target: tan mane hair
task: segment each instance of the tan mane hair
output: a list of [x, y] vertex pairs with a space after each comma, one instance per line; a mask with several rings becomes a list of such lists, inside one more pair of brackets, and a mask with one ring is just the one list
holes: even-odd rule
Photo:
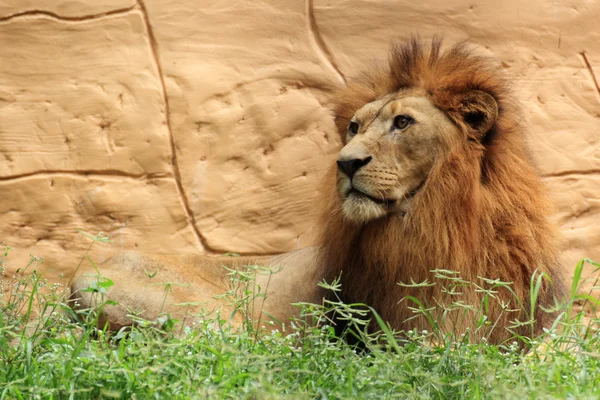
[[[423, 322], [418, 319], [405, 322], [415, 314], [401, 300], [409, 295], [430, 300], [443, 296], [440, 285], [418, 288], [401, 287], [397, 283], [432, 281], [431, 269], [457, 270], [463, 279], [482, 284], [479, 276], [511, 283], [514, 294], [523, 300], [522, 311], [515, 313], [502, 312], [499, 300], [490, 303], [487, 317], [500, 322], [488, 339], [499, 342], [510, 336], [504, 328], [514, 319], [526, 320], [530, 311], [529, 296], [530, 281], [535, 270], [548, 274], [555, 283], [542, 285], [536, 304], [547, 307], [554, 305], [554, 296], [564, 293], [557, 256], [558, 250], [555, 228], [546, 220], [549, 212], [539, 177], [526, 151], [523, 127], [510, 93], [508, 82], [494, 61], [476, 54], [466, 43], [459, 43], [442, 53], [440, 40], [434, 39], [430, 46], [426, 46], [416, 37], [405, 43], [393, 46], [387, 67], [379, 66], [351, 81], [333, 99], [336, 124], [341, 135], [345, 135], [348, 123], [358, 109], [377, 98], [403, 89], [421, 88], [437, 108], [443, 111], [456, 126], [456, 141], [462, 143], [438, 159], [420, 191], [415, 195], [412, 210], [404, 216], [388, 216], [361, 225], [345, 219], [335, 187], [334, 169], [327, 180], [328, 206], [321, 227], [322, 265], [326, 266], [326, 277], [330, 280], [341, 275], [342, 299], [348, 302], [363, 302], [373, 307], [394, 329], [411, 329]], [[464, 122], [465, 102], [457, 99], [471, 90], [479, 90], [492, 96], [498, 104], [498, 116], [492, 127], [482, 137], [474, 137]], [[462, 302], [478, 307], [482, 296], [471, 286], [463, 289]], [[508, 290], [499, 290], [499, 299], [510, 303], [513, 309], [518, 307]], [[536, 332], [549, 321], [547, 314], [536, 312]], [[473, 119], [478, 117], [477, 110], [473, 110]], [[441, 309], [435, 315], [441, 317]]]

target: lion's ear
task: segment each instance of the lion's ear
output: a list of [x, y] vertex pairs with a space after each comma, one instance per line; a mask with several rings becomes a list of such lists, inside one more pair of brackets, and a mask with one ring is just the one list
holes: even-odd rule
[[484, 138], [486, 134], [494, 125], [498, 116], [498, 105], [494, 97], [487, 93], [479, 90], [473, 90], [461, 94], [458, 99], [458, 103], [456, 108], [456, 115], [466, 126], [469, 130], [471, 135], [478, 139]]

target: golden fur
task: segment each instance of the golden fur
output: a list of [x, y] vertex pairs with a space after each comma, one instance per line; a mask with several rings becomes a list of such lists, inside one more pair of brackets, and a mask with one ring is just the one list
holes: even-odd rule
[[[365, 165], [352, 177], [332, 167], [326, 180], [327, 208], [321, 223], [322, 233], [317, 247], [273, 258], [247, 259], [248, 263], [260, 262], [275, 268], [283, 267], [271, 283], [259, 282], [267, 291], [266, 311], [284, 321], [295, 312], [289, 302], [308, 301], [319, 302], [323, 295], [315, 283], [323, 278], [331, 280], [341, 275], [342, 299], [348, 302], [362, 302], [371, 306], [395, 329], [430, 328], [423, 319], [415, 318], [406, 296], [413, 296], [429, 304], [449, 299], [439, 284], [420, 288], [401, 287], [397, 283], [433, 281], [431, 270], [441, 269], [459, 272], [462, 279], [485, 286], [479, 276], [511, 283], [515, 295], [525, 301], [521, 308], [507, 290], [498, 289], [497, 297], [519, 311], [513, 314], [503, 311], [498, 300], [489, 302], [488, 318], [498, 325], [489, 333], [475, 333], [476, 338], [484, 335], [493, 342], [500, 342], [510, 336], [505, 329], [513, 319], [526, 320], [530, 314], [529, 294], [530, 280], [536, 270], [552, 277], [553, 285], [543, 283], [536, 307], [551, 307], [555, 295], [560, 298], [564, 292], [560, 279], [555, 230], [547, 220], [548, 210], [539, 179], [525, 150], [524, 132], [502, 73], [491, 60], [474, 54], [465, 44], [459, 44], [442, 53], [436, 39], [429, 48], [415, 38], [392, 49], [388, 66], [374, 68], [350, 83], [334, 97], [336, 123], [345, 144], [338, 161], [358, 159]], [[211, 298], [227, 289], [225, 270], [220, 265], [236, 266], [240, 261], [192, 256], [121, 256], [106, 263], [101, 271], [116, 283], [106, 294], [121, 305], [104, 309], [103, 318], [116, 328], [132, 323], [127, 314], [134, 304], [150, 320], [163, 310], [176, 312], [175, 303], [203, 300], [215, 305], [220, 302]], [[160, 270], [157, 282], [181, 280], [192, 285], [185, 291], [177, 286], [163, 309], [163, 289], [146, 290], [151, 282], [146, 271]], [[94, 304], [90, 295], [82, 292], [93, 278], [82, 276], [74, 281], [72, 298], [83, 308]], [[455, 320], [452, 327], [442, 321], [443, 328], [454, 329], [461, 333], [473, 326], [474, 313], [470, 312]], [[414, 123], [405, 128], [388, 130], [398, 111], [416, 115]], [[483, 297], [473, 286], [462, 287], [462, 302], [478, 307]], [[535, 332], [550, 322], [545, 313], [536, 312]], [[357, 118], [357, 134], [348, 134], [349, 121]], [[439, 307], [432, 315], [438, 321], [445, 319]], [[360, 191], [351, 193], [353, 186]]]
[[[190, 324], [197, 322], [207, 313], [213, 318], [215, 310], [234, 327], [239, 327], [245, 322], [241, 315], [250, 310], [249, 318], [264, 323], [267, 318], [262, 311], [266, 311], [277, 321], [287, 322], [299, 309], [291, 304], [301, 301], [316, 303], [321, 302], [324, 294], [317, 284], [322, 278], [316, 263], [315, 248], [308, 248], [276, 256], [250, 257], [215, 257], [192, 254], [148, 254], [131, 251], [116, 255], [99, 266], [100, 276], [113, 280], [114, 286], [109, 287], [104, 295], [86, 291], [98, 281], [98, 272], [91, 266], [87, 266], [70, 286], [72, 307], [76, 309], [94, 308], [104, 300], [111, 299], [119, 304], [103, 306], [97, 326], [102, 327], [107, 323], [112, 331], [134, 324], [132, 315], [152, 321], [164, 314], [169, 314], [172, 318]], [[215, 298], [234, 288], [228, 271], [223, 265], [230, 269], [242, 269], [254, 265], [265, 266], [278, 272], [271, 275], [266, 271], [257, 273], [252, 286], [261, 288], [261, 294], [266, 294], [266, 298], [258, 297], [257, 304], [250, 304], [249, 310], [232, 311], [239, 306], [229, 301]], [[281, 325], [277, 324], [273, 327], [280, 329]], [[169, 289], [165, 287], [167, 283], [171, 283]]]
[[[558, 260], [555, 228], [545, 219], [549, 213], [539, 178], [526, 151], [523, 128], [503, 74], [493, 61], [474, 54], [463, 42], [442, 53], [436, 39], [428, 49], [417, 38], [392, 49], [388, 67], [369, 71], [336, 95], [335, 114], [338, 129], [344, 138], [350, 120], [362, 106], [386, 95], [400, 91], [419, 90], [454, 123], [454, 137], [442, 136], [439, 146], [443, 148], [422, 187], [414, 196], [410, 211], [403, 215], [393, 214], [361, 225], [345, 217], [339, 194], [332, 191], [329, 208], [323, 221], [321, 265], [326, 268], [325, 276], [330, 280], [341, 274], [342, 300], [349, 302], [363, 302], [373, 307], [396, 330], [428, 326], [423, 320], [409, 319], [415, 315], [409, 308], [410, 301], [400, 302], [410, 295], [431, 305], [435, 299], [448, 298], [441, 290], [441, 285], [418, 288], [400, 287], [396, 282], [432, 282], [431, 269], [458, 271], [463, 279], [485, 286], [479, 276], [513, 283], [512, 290], [525, 303], [520, 307], [508, 290], [499, 290], [497, 297], [519, 312], [506, 313], [501, 310], [500, 301], [491, 301], [488, 315], [491, 321], [498, 321], [496, 329], [488, 335], [491, 341], [499, 342], [511, 335], [505, 330], [511, 320], [528, 320], [530, 279], [536, 270], [552, 277], [553, 285], [544, 283], [537, 299], [535, 333], [549, 323], [549, 316], [538, 308], [554, 305], [554, 295], [560, 298], [564, 293]], [[478, 307], [483, 296], [470, 286], [462, 288], [462, 302]], [[484, 102], [473, 101], [473, 93], [489, 94], [498, 106], [486, 111]], [[464, 333], [469, 321], [468, 315], [455, 328]], [[434, 319], [441, 320], [443, 310], [439, 308], [433, 312]], [[528, 327], [516, 331], [520, 333], [531, 332]], [[473, 129], [478, 124], [485, 129]]]

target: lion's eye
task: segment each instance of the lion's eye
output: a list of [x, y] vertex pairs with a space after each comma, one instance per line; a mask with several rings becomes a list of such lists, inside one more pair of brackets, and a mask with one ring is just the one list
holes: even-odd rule
[[394, 118], [394, 128], [402, 130], [409, 126], [410, 124], [414, 123], [414, 119], [412, 117], [405, 115], [399, 115]]
[[348, 132], [353, 135], [357, 134], [359, 129], [359, 127], [358, 123], [355, 122], [351, 120], [348, 126]]

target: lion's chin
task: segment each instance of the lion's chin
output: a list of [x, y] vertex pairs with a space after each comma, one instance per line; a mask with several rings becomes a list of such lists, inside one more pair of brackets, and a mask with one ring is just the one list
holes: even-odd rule
[[360, 224], [364, 224], [376, 219], [382, 218], [389, 213], [389, 206], [386, 204], [377, 202], [365, 195], [361, 195], [356, 193], [349, 193], [343, 200], [342, 209], [344, 217], [348, 220]]

